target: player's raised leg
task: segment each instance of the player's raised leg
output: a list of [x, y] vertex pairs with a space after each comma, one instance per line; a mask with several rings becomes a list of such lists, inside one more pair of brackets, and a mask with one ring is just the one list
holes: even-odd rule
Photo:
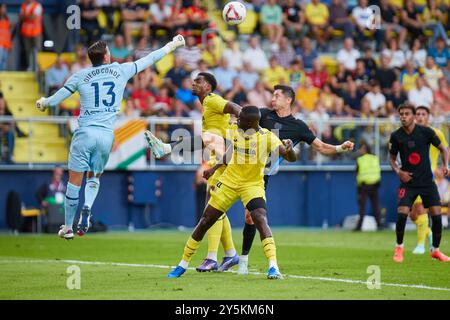
[[210, 205], [208, 205], [205, 210], [201, 218], [197, 224], [192, 234], [189, 238], [185, 245], [182, 258], [179, 264], [168, 274], [167, 278], [177, 278], [184, 274], [188, 267], [190, 261], [192, 257], [197, 251], [200, 245], [200, 243], [207, 231], [217, 220], [224, 213]]
[[65, 224], [61, 226], [58, 234], [61, 238], [68, 239], [73, 239], [74, 235], [73, 230], [73, 224], [74, 218], [78, 208], [79, 200], [79, 193], [81, 186], [82, 180], [85, 172], [77, 172], [69, 169], [69, 181], [67, 185], [66, 197], [64, 205], [65, 209]]
[[276, 245], [269, 226], [267, 220], [266, 202], [265, 202], [264, 198], [254, 198], [247, 204], [247, 208], [250, 212], [255, 225], [259, 232], [263, 249], [265, 255], [268, 260], [269, 266], [267, 277], [269, 279], [283, 279], [283, 277], [279, 270], [277, 262], [276, 251]]

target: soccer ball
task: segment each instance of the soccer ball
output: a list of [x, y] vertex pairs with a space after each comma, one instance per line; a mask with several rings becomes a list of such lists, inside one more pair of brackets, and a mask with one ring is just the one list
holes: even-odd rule
[[230, 25], [237, 25], [241, 23], [245, 20], [246, 16], [246, 9], [244, 5], [240, 2], [236, 1], [233, 1], [228, 3], [224, 6], [222, 14], [224, 21]]

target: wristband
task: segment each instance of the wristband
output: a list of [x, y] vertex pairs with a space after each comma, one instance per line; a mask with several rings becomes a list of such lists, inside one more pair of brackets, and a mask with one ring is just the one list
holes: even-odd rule
[[343, 149], [342, 145], [339, 145], [335, 146], [335, 148], [337, 153], [342, 153], [346, 151], [346, 150]]

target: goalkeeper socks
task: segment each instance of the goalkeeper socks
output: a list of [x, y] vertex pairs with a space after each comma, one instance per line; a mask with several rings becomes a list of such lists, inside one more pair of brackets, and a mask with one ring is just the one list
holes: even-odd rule
[[232, 231], [230, 222], [226, 214], [224, 218], [222, 221], [221, 240], [220, 238], [223, 247], [225, 251], [225, 256], [228, 257], [234, 257], [237, 253], [235, 249], [232, 237]]
[[191, 259], [191, 257], [195, 254], [198, 249], [200, 245], [200, 241], [197, 241], [195, 240], [190, 236], [184, 248], [184, 251], [182, 259], [184, 261], [187, 263], [189, 263]]
[[404, 233], [408, 215], [407, 214], [399, 213], [397, 214], [396, 231], [397, 245], [399, 245], [403, 244]]
[[69, 182], [67, 185], [66, 195], [65, 202], [65, 223], [66, 227], [72, 229], [75, 215], [78, 208], [80, 186], [76, 186], [72, 184]]
[[213, 259], [211, 260], [217, 261], [217, 254], [222, 232], [223, 222], [223, 217], [222, 217], [213, 224], [208, 231], [208, 259]]
[[274, 239], [273, 237], [269, 237], [262, 240], [262, 245], [264, 253], [269, 262], [269, 264], [272, 260], [276, 262], [276, 248], [275, 244]]
[[85, 190], [85, 199], [84, 206], [89, 206], [87, 207], [92, 208], [92, 206], [95, 200], [99, 190], [100, 183], [99, 178], [93, 177], [92, 178], [88, 178], [86, 181]]
[[442, 219], [441, 215], [436, 215], [438, 216], [433, 216], [431, 217], [432, 221], [432, 235], [433, 241], [432, 239], [434, 249], [438, 249], [441, 241], [442, 227]]
[[243, 234], [242, 255], [248, 255], [250, 250], [252, 246], [253, 241], [256, 234], [256, 226], [253, 224], [248, 224], [246, 222], [243, 230]]
[[415, 223], [417, 227], [418, 245], [424, 245], [425, 241], [427, 235], [429, 230], [428, 221], [428, 214], [420, 214], [414, 222]]

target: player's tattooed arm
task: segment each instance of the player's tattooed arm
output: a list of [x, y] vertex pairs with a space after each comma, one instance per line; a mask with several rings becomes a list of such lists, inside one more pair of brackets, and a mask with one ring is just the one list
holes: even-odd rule
[[400, 180], [404, 183], [408, 183], [412, 178], [412, 173], [405, 171], [401, 170], [401, 169], [397, 162], [397, 155], [391, 154], [390, 155], [389, 160], [391, 167], [395, 173], [399, 176]]
[[311, 146], [320, 153], [324, 155], [333, 155], [337, 153], [352, 151], [354, 147], [354, 143], [350, 141], [346, 141], [340, 145], [337, 145], [337, 146], [325, 143], [318, 138], [317, 138], [312, 142]]
[[225, 106], [223, 112], [228, 114], [232, 114], [238, 117], [240, 112], [242, 108], [241, 106], [233, 102], [228, 102]]
[[283, 145], [280, 145], [278, 150], [281, 157], [283, 157], [286, 161], [291, 162], [295, 162], [297, 159], [297, 157], [293, 149], [293, 144], [291, 140], [289, 139], [285, 139], [287, 140], [283, 140]]

